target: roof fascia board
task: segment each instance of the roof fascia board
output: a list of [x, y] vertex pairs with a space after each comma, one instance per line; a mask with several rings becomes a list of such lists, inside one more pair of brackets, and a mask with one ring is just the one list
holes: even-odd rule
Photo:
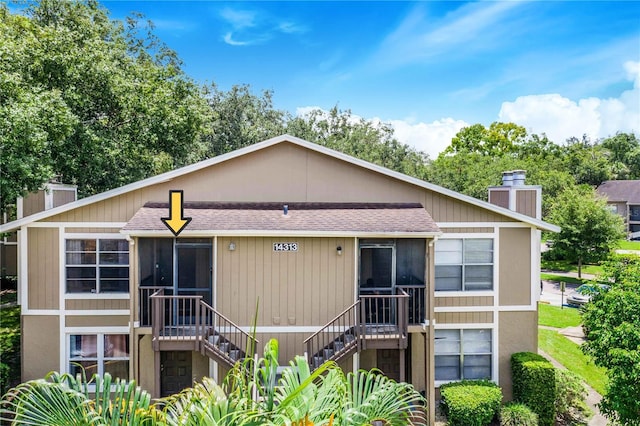
[[[356, 237], [361, 238], [432, 238], [441, 236], [443, 232], [380, 232], [336, 231], [305, 231], [283, 230], [265, 231], [267, 230], [194, 230], [192, 231], [186, 230], [180, 233], [181, 237], [191, 238], [204, 237], [277, 237], [281, 238], [294, 237], [339, 237], [352, 238]], [[127, 237], [175, 237], [170, 231], [146, 231], [142, 230], [134, 231], [123, 231], [119, 232]]]
[[206, 160], [136, 182], [98, 194], [14, 221], [0, 226], [0, 232], [8, 232], [18, 228], [24, 224], [39, 220], [96, 202], [120, 195], [155, 184], [167, 182], [177, 177], [254, 152], [264, 149], [283, 142], [289, 142], [303, 147], [379, 173], [459, 200], [532, 225], [546, 231], [559, 232], [560, 228], [548, 223], [474, 198], [403, 174], [383, 167], [290, 135], [285, 134]]

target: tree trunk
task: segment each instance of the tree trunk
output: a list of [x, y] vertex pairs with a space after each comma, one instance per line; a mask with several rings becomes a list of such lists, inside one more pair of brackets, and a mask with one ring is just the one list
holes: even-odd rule
[[578, 259], [578, 278], [581, 279], [582, 277], [581, 273], [582, 267], [582, 259], [580, 256]]

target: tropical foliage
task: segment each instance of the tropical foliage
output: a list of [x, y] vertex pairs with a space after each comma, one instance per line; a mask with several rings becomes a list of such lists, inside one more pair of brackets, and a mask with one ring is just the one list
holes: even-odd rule
[[344, 374], [337, 364], [328, 361], [312, 373], [305, 357], [296, 357], [277, 381], [278, 342], [272, 339], [266, 345], [263, 359], [248, 359], [235, 365], [220, 386], [208, 377], [180, 393], [152, 403], [149, 393], [137, 387], [134, 382], [113, 381], [110, 375], [94, 376], [90, 382], [81, 377], [75, 378], [67, 374], [50, 373], [47, 378], [31, 381], [18, 386], [5, 395], [1, 411], [3, 420], [8, 420], [15, 424], [44, 425], [61, 424], [88, 425], [215, 425], [223, 426], [294, 425], [368, 425], [377, 420], [389, 425], [423, 424], [420, 414], [425, 408], [425, 401], [410, 384], [395, 382], [375, 370]]

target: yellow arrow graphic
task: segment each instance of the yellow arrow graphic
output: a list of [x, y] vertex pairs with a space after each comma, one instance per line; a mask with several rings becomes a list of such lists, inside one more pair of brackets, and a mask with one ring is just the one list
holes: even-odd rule
[[192, 219], [191, 217], [187, 218], [184, 217], [183, 194], [183, 190], [169, 190], [169, 217], [160, 218], [162, 221], [173, 234], [177, 237]]

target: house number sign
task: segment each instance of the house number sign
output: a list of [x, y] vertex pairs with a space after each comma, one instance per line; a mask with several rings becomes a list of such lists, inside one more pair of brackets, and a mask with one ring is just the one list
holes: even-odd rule
[[298, 251], [298, 243], [293, 242], [287, 243], [282, 242], [280, 243], [273, 243], [273, 251], [275, 252], [279, 252], [283, 251], [288, 252], [294, 252]]

